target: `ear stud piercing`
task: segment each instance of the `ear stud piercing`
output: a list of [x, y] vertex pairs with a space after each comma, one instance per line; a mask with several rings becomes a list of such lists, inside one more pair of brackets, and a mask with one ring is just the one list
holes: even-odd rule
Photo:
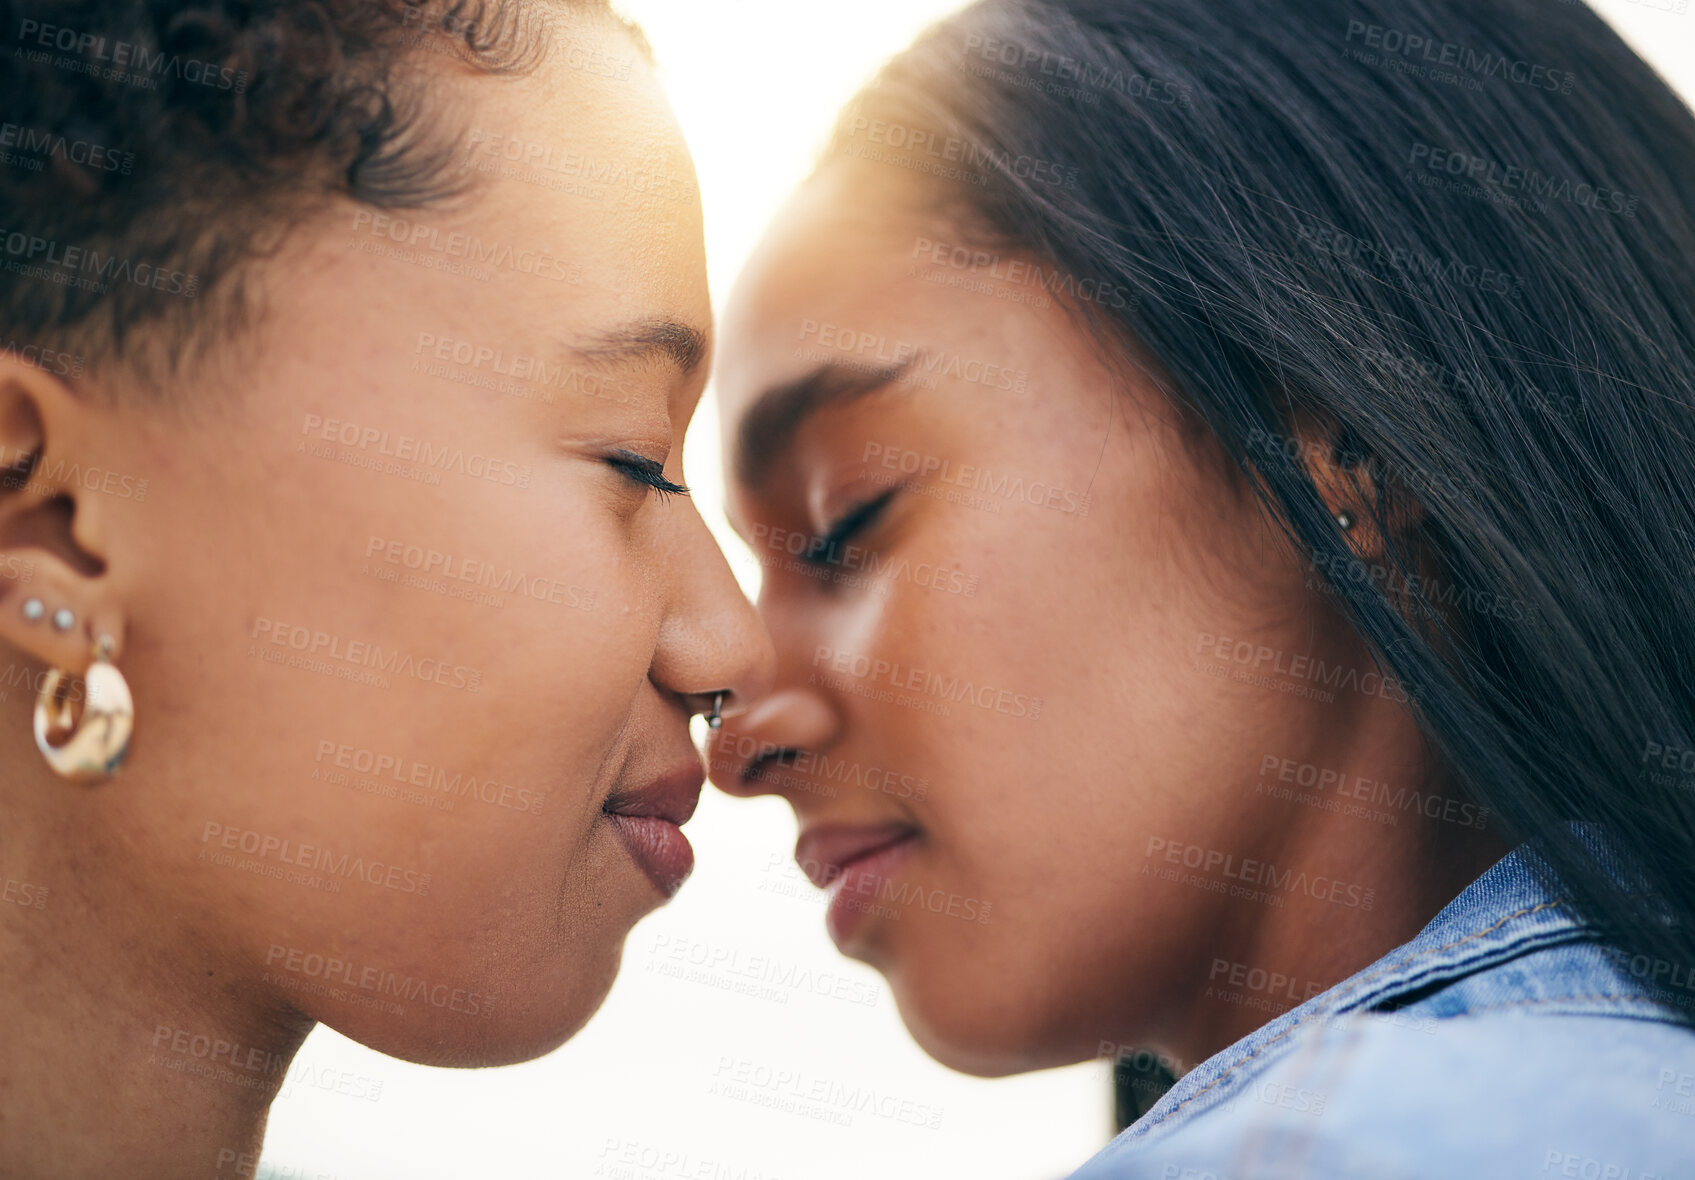
[[[33, 623], [41, 620], [46, 614], [46, 609], [41, 599], [31, 597], [22, 604], [22, 613], [26, 621]], [[69, 632], [75, 623], [75, 614], [67, 608], [61, 608], [54, 612], [51, 618], [51, 627], [60, 632]]]
[[1351, 512], [1344, 510], [1335, 514], [1335, 518], [1339, 527], [1345, 531], [1351, 529], [1355, 523], [1355, 519]]

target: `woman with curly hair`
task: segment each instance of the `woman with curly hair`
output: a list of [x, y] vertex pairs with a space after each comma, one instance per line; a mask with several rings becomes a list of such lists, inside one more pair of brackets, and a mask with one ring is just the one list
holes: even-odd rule
[[315, 1022], [411, 1062], [471, 1067], [532, 1059], [572, 1036], [606, 995], [629, 927], [677, 889], [693, 863], [682, 831], [705, 775], [688, 722], [762, 690], [768, 642], [680, 483], [681, 437], [703, 385], [710, 321], [693, 169], [638, 36], [596, 3], [0, 3], [0, 645], [0, 880], [0, 1174], [21, 1177], [251, 1175], [269, 1102]]

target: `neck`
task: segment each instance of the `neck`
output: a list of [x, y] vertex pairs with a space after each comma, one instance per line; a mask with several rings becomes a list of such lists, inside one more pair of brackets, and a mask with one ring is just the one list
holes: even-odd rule
[[[1292, 792], [1292, 797], [1272, 799], [1258, 819], [1276, 818], [1242, 846], [1267, 869], [1253, 874], [1262, 892], [1281, 896], [1280, 904], [1233, 898], [1218, 908], [1218, 923], [1183, 977], [1157, 1043], [1186, 1069], [1228, 1047], [1279, 1015], [1353, 975], [1417, 935], [1452, 900], [1511, 849], [1495, 832], [1475, 826], [1483, 813], [1424, 763], [1423, 746], [1408, 716], [1379, 714], [1343, 728], [1353, 734], [1349, 750], [1314, 754], [1310, 763], [1340, 772], [1325, 788], [1267, 775], [1266, 789]], [[1307, 882], [1305, 889], [1275, 887], [1294, 880]]]
[[[0, 1046], [0, 1175], [9, 1177], [186, 1176], [234, 1178], [254, 1176], [267, 1112], [312, 1022], [288, 1011], [265, 1012], [238, 986], [215, 948], [195, 944], [193, 914], [153, 914], [137, 901], [145, 892], [122, 880], [121, 853], [84, 830], [79, 838], [55, 824], [14, 823], [26, 809], [22, 791], [6, 799], [8, 823], [0, 839]], [[77, 788], [46, 780], [29, 788], [63, 793]]]

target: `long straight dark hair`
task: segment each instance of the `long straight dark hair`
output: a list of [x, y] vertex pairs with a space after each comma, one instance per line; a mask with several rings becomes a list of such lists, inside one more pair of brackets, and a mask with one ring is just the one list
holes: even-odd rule
[[[1430, 743], [1507, 839], [1532, 845], [1549, 880], [1655, 995], [1688, 1020], [1695, 955], [1695, 407], [1695, 119], [1666, 85], [1584, 3], [1544, 0], [985, 0], [934, 26], [894, 60], [842, 115], [831, 149], [936, 174], [938, 205], [970, 243], [1027, 249], [1081, 282], [1077, 310], [1106, 347], [1145, 353], [1168, 378], [1168, 395], [1206, 425], [1334, 588], [1383, 668], [1406, 684]], [[1366, 571], [1319, 495], [1307, 463], [1311, 423], [1322, 423], [1388, 543], [1387, 557]], [[1090, 298], [1110, 285], [1134, 298]]]

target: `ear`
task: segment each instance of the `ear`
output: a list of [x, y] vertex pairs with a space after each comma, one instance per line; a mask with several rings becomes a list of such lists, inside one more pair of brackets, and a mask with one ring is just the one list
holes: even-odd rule
[[91, 662], [96, 641], [103, 635], [112, 638], [115, 658], [123, 649], [125, 614], [114, 593], [102, 553], [111, 521], [103, 493], [86, 489], [80, 476], [90, 465], [94, 433], [106, 424], [100, 407], [52, 375], [21, 360], [0, 358], [0, 640], [44, 664], [81, 675]]
[[1417, 532], [1424, 519], [1423, 507], [1405, 491], [1404, 481], [1395, 480], [1392, 468], [1368, 452], [1344, 430], [1334, 424], [1309, 418], [1298, 421], [1294, 428], [1300, 458], [1331, 516], [1336, 519], [1355, 558], [1371, 564], [1384, 564], [1391, 553], [1406, 554], [1417, 547]]

